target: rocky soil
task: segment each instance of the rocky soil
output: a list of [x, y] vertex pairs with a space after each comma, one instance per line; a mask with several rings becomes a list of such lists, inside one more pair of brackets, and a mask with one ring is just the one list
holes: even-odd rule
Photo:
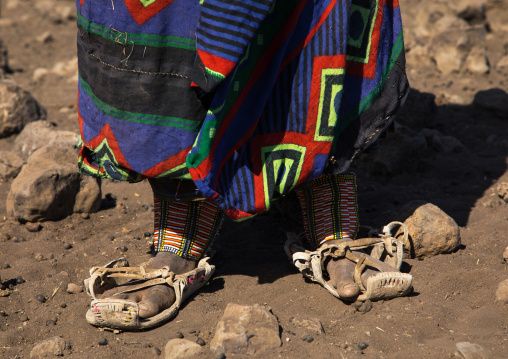
[[[421, 203], [432, 203], [420, 211], [421, 222], [411, 224], [420, 237], [401, 268], [413, 276], [414, 292], [408, 297], [374, 303], [370, 311], [338, 301], [318, 285], [306, 281], [288, 261], [284, 252], [285, 232], [302, 229], [293, 212], [275, 210], [242, 223], [226, 222], [211, 261], [218, 268], [210, 283], [184, 305], [176, 318], [159, 328], [143, 333], [116, 333], [99, 330], [87, 324], [84, 317], [90, 301], [81, 284], [90, 267], [125, 255], [132, 265], [150, 260], [153, 214], [151, 192], [147, 183], [131, 184], [112, 182], [99, 183], [76, 173], [72, 151], [77, 132], [76, 97], [77, 74], [75, 12], [72, 0], [0, 0], [0, 358], [23, 358], [61, 355], [76, 358], [224, 357], [233, 358], [508, 358], [508, 161], [508, 0], [428, 1], [400, 0], [405, 28], [407, 71], [413, 91], [396, 121], [396, 132], [386, 135], [379, 150], [364, 154], [352, 166], [358, 177], [361, 224], [378, 227], [394, 220], [406, 220]], [[244, 353], [233, 353], [218, 340], [231, 322], [247, 331]], [[455, 229], [460, 230], [460, 245]]]

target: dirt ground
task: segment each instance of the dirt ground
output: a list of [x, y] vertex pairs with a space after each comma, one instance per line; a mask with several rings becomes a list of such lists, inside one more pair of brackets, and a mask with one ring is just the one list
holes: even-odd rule
[[[151, 192], [147, 182], [136, 184], [103, 182], [103, 207], [88, 218], [76, 214], [55, 222], [45, 222], [41, 231], [32, 233], [24, 226], [8, 218], [4, 204], [10, 187], [10, 182], [0, 182], [0, 232], [10, 235], [10, 240], [0, 238], [0, 274], [3, 282], [15, 284], [11, 296], [0, 299], [0, 358], [27, 358], [36, 342], [59, 335], [72, 345], [64, 356], [76, 358], [157, 358], [157, 348], [163, 351], [166, 342], [180, 330], [188, 339], [195, 340], [197, 330], [206, 342], [206, 357], [214, 358], [208, 349], [217, 322], [228, 303], [267, 305], [279, 319], [283, 345], [262, 358], [453, 358], [458, 342], [476, 343], [489, 352], [489, 358], [508, 358], [508, 304], [495, 302], [495, 292], [500, 282], [508, 277], [508, 265], [503, 262], [502, 253], [508, 242], [508, 204], [485, 206], [497, 184], [508, 181], [507, 159], [508, 146], [488, 138], [507, 139], [508, 122], [471, 104], [478, 91], [496, 88], [507, 89], [508, 70], [500, 71], [493, 68], [488, 74], [439, 74], [434, 67], [408, 63], [407, 68], [411, 86], [418, 91], [435, 95], [437, 107], [432, 126], [444, 134], [456, 137], [468, 150], [457, 153], [423, 149], [415, 169], [385, 177], [357, 167], [361, 224], [380, 226], [380, 214], [386, 211], [396, 213], [398, 206], [415, 199], [433, 202], [456, 220], [460, 227], [462, 244], [455, 253], [423, 259], [407, 259], [403, 269], [413, 275], [414, 293], [408, 297], [374, 303], [372, 311], [363, 314], [333, 297], [317, 284], [308, 283], [288, 262], [283, 251], [284, 230], [295, 230], [295, 224], [275, 211], [241, 223], [228, 223], [216, 244], [217, 254], [211, 262], [217, 266], [216, 274], [207, 286], [184, 305], [177, 317], [167, 324], [148, 332], [116, 334], [99, 330], [86, 323], [84, 316], [91, 300], [85, 293], [69, 294], [65, 291], [67, 282], [81, 284], [90, 267], [126, 255], [132, 265], [149, 260], [153, 217]], [[36, 68], [51, 68], [58, 62], [72, 60], [76, 55], [74, 19], [57, 22], [41, 14], [31, 0], [10, 7], [2, 0], [1, 18], [12, 20], [10, 24], [0, 26], [0, 36], [7, 45], [12, 73], [8, 76], [33, 94], [48, 111], [48, 120], [56, 124], [58, 129], [77, 131], [76, 82], [69, 76], [48, 75], [34, 83], [33, 74]], [[293, 326], [289, 319], [296, 316], [318, 318], [324, 326], [325, 334], [315, 335], [312, 344], [301, 340], [308, 330]], [[412, 32], [415, 0], [400, 0], [406, 33]], [[489, 59], [493, 62], [504, 54], [503, 39], [488, 37]], [[443, 93], [461, 96], [467, 104], [451, 105], [443, 101]], [[493, 17], [508, 19], [508, 6], [488, 10]], [[0, 150], [10, 150], [16, 136], [0, 139]], [[48, 30], [52, 41], [42, 42], [36, 38]], [[43, 303], [35, 299], [39, 293], [51, 299]], [[360, 353], [357, 345], [362, 341], [369, 345]], [[57, 4], [73, 4], [66, 0], [52, 0]], [[107, 346], [98, 344], [103, 337], [108, 340]], [[19, 275], [27, 282], [15, 283]], [[411, 117], [412, 109], [406, 109], [404, 114]], [[123, 245], [129, 249], [124, 253], [119, 250]]]

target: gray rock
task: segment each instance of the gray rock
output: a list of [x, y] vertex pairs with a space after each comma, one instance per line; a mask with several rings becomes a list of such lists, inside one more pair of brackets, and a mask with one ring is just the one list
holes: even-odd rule
[[0, 151], [0, 179], [4, 180], [13, 178], [17, 176], [21, 169], [24, 163], [23, 159], [13, 152], [7, 151]]
[[204, 351], [199, 344], [185, 339], [172, 339], [167, 342], [165, 349], [165, 359], [179, 359], [194, 358]]
[[489, 61], [487, 57], [487, 52], [484, 44], [480, 46], [473, 46], [470, 50], [465, 60], [465, 69], [474, 74], [487, 74], [490, 70], [490, 66]]
[[259, 355], [264, 352], [277, 349], [281, 344], [278, 321], [272, 313], [264, 307], [259, 305], [249, 306], [245, 306], [229, 303], [221, 319], [218, 323], [216, 329], [216, 334], [210, 343], [211, 351], [216, 355], [232, 353], [238, 353], [252, 355]]
[[460, 342], [456, 344], [456, 345], [458, 352], [462, 355], [464, 359], [486, 359], [491, 358], [489, 354], [484, 348], [479, 345], [474, 343], [464, 342]]
[[423, 129], [422, 132], [426, 139], [429, 146], [439, 152], [449, 152], [458, 153], [467, 151], [467, 148], [456, 138], [452, 136], [447, 136], [443, 134], [437, 130], [429, 129]]
[[[413, 201], [400, 208], [396, 213], [392, 214], [396, 220], [402, 221], [407, 226], [409, 234], [409, 239], [411, 243], [411, 257], [422, 258], [439, 254], [450, 253], [457, 249], [461, 242], [459, 226], [454, 220], [438, 207], [430, 203], [422, 201]], [[396, 236], [401, 235], [403, 229], [399, 229]]]
[[28, 91], [24, 90], [13, 82], [6, 80], [0, 80], [0, 138], [6, 137], [12, 134], [20, 132], [24, 127], [27, 124], [34, 121], [46, 119], [46, 111], [39, 102], [32, 97]]
[[500, 301], [508, 304], [508, 278], [500, 283], [496, 291], [496, 301]]
[[503, 257], [504, 261], [508, 263], [508, 247], [506, 247], [503, 253]]
[[30, 352], [30, 358], [50, 358], [56, 356], [63, 356], [66, 346], [65, 340], [59, 337], [55, 336], [55, 337], [42, 341], [38, 342]]
[[469, 51], [468, 44], [468, 37], [463, 29], [453, 29], [438, 34], [431, 40], [429, 48], [429, 53], [432, 59], [434, 60], [439, 71], [444, 74], [457, 73], [459, 72]]
[[504, 119], [508, 118], [508, 93], [502, 89], [496, 88], [477, 92], [474, 99], [473, 104], [483, 109], [491, 112]]
[[101, 196], [100, 182], [93, 178], [82, 175], [77, 172], [76, 159], [76, 151], [72, 146], [63, 144], [55, 144], [43, 147], [36, 151], [30, 158], [19, 174], [12, 183], [6, 204], [8, 214], [21, 222], [32, 222], [58, 219], [74, 213], [92, 213], [100, 210]]
[[79, 134], [69, 131], [57, 131], [54, 125], [46, 121], [37, 121], [27, 124], [25, 127], [17, 137], [14, 143], [14, 150], [21, 155], [24, 160], [26, 160], [38, 149], [46, 145], [50, 145], [58, 143], [66, 144], [70, 146], [75, 146], [78, 142], [79, 138]]
[[502, 182], [496, 186], [495, 191], [496, 195], [505, 202], [508, 203], [508, 183], [506, 182]]
[[83, 292], [83, 288], [82, 287], [78, 285], [73, 283], [69, 283], [67, 286], [67, 292], [71, 294], [74, 294]]
[[316, 318], [312, 318], [294, 317], [291, 321], [293, 325], [297, 327], [311, 330], [318, 334], [320, 334], [324, 333], [324, 330], [321, 322]]

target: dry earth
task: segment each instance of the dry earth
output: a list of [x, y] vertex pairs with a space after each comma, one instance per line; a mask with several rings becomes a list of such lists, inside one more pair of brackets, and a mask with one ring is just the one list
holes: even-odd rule
[[[334, 298], [318, 285], [305, 282], [297, 271], [290, 266], [283, 251], [284, 230], [294, 230], [295, 224], [275, 211], [239, 224], [229, 222], [216, 244], [217, 254], [212, 261], [218, 270], [208, 286], [185, 304], [177, 318], [150, 332], [116, 334], [101, 331], [87, 324], [84, 318], [90, 299], [85, 293], [69, 294], [65, 290], [68, 282], [80, 284], [91, 266], [125, 255], [134, 265], [150, 258], [150, 237], [145, 237], [152, 229], [151, 193], [147, 183], [133, 184], [103, 182], [103, 205], [100, 211], [87, 217], [76, 213], [56, 222], [44, 222], [40, 232], [29, 232], [26, 226], [8, 218], [4, 204], [0, 206], [0, 246], [0, 275], [4, 284], [12, 284], [13, 292], [8, 297], [0, 297], [0, 358], [28, 358], [36, 342], [58, 335], [70, 344], [64, 357], [83, 358], [118, 358], [157, 357], [157, 348], [164, 350], [165, 343], [179, 331], [193, 341], [197, 330], [206, 342], [204, 357], [213, 357], [208, 348], [218, 320], [229, 302], [249, 305], [260, 304], [271, 308], [281, 327], [282, 346], [263, 358], [446, 358], [458, 356], [456, 342], [473, 342], [484, 348], [490, 358], [508, 358], [508, 304], [494, 301], [498, 283], [508, 278], [508, 267], [501, 256], [508, 243], [508, 205], [495, 194], [496, 185], [508, 181], [508, 112], [489, 110], [478, 102], [478, 94], [495, 88], [507, 91], [508, 67], [497, 66], [508, 51], [508, 1], [468, 2], [474, 4], [486, 3], [486, 20], [467, 16], [469, 30], [489, 29], [477, 45], [489, 61], [487, 69], [469, 64], [449, 72], [436, 51], [444, 51], [437, 46], [447, 26], [444, 20], [457, 17], [444, 1], [400, 0], [405, 28], [408, 61], [407, 70], [414, 94], [397, 120], [412, 128], [414, 137], [424, 132], [423, 128], [438, 130], [440, 134], [453, 137], [464, 145], [449, 149], [450, 138], [435, 142], [427, 133], [427, 145], [400, 158], [391, 158], [386, 148], [384, 154], [393, 167], [379, 166], [370, 154], [356, 164], [359, 184], [360, 215], [363, 224], [378, 226], [388, 217], [382, 212], [391, 211], [390, 220], [397, 220], [397, 208], [409, 201], [417, 199], [434, 203], [455, 219], [461, 230], [462, 245], [454, 253], [422, 259], [406, 259], [404, 269], [413, 275], [414, 293], [408, 297], [375, 303], [371, 311], [364, 314]], [[74, 3], [69, 0], [3, 0], [1, 4], [0, 37], [7, 44], [12, 72], [8, 76], [33, 94], [48, 111], [48, 120], [56, 124], [58, 129], [77, 132], [75, 58], [75, 18], [64, 9]], [[301, 340], [308, 330], [293, 326], [292, 317], [318, 318], [324, 326], [325, 334], [315, 335], [312, 344]], [[5, 203], [11, 181], [0, 182], [0, 203]], [[15, 139], [15, 135], [0, 140], [0, 150], [11, 150]], [[52, 70], [57, 63], [69, 64], [70, 70], [37, 72], [40, 68]], [[390, 142], [390, 135], [381, 150], [404, 140]], [[51, 299], [42, 304], [35, 298], [39, 294]], [[368, 344], [361, 354], [357, 346], [362, 341]], [[108, 340], [107, 346], [98, 344], [104, 337]], [[20, 276], [27, 282], [15, 283]]]

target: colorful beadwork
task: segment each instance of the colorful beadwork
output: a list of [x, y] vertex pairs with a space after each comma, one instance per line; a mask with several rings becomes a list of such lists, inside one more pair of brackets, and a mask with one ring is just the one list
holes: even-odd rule
[[355, 239], [358, 231], [358, 217], [356, 187], [356, 178], [354, 174], [344, 174], [340, 175], [329, 175], [321, 177], [297, 188], [296, 192], [303, 212], [304, 226], [307, 239], [311, 245], [316, 248], [328, 240], [346, 238]]
[[217, 234], [223, 219], [223, 212], [213, 202], [206, 201], [174, 202], [154, 197], [154, 246], [157, 251], [170, 252], [174, 253], [183, 258], [197, 260], [202, 258], [213, 241]]

